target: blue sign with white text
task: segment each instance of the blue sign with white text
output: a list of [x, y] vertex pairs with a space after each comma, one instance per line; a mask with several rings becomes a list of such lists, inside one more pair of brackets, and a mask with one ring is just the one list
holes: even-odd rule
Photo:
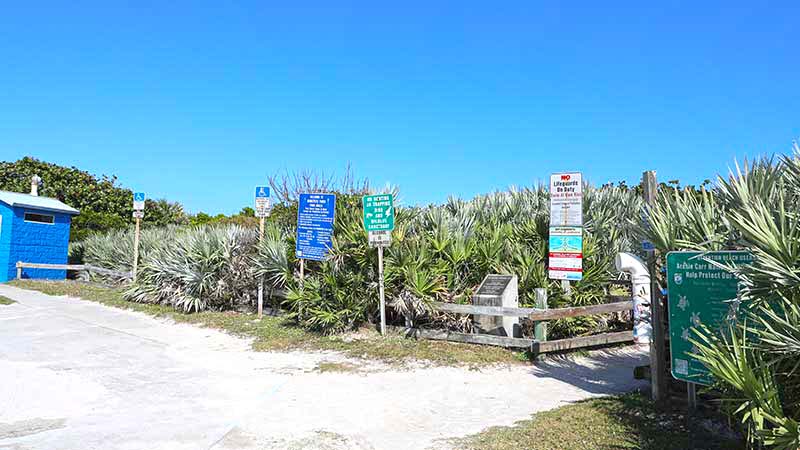
[[296, 254], [297, 258], [321, 261], [325, 259], [332, 244], [332, 240], [336, 198], [335, 194], [300, 194], [298, 210], [296, 245]]

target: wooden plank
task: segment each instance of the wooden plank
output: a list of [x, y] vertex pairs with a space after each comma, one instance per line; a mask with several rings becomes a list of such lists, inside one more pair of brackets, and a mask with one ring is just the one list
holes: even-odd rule
[[84, 265], [54, 264], [33, 263], [17, 262], [17, 268], [47, 269], [56, 270], [86, 270]]
[[115, 276], [121, 278], [133, 278], [130, 272], [121, 272], [94, 266], [89, 265], [71, 264], [54, 264], [34, 263], [18, 262], [16, 265], [19, 275], [23, 268], [57, 270], [80, 271], [86, 271], [95, 272], [107, 275]]
[[538, 311], [533, 308], [515, 308], [488, 306], [470, 305], [457, 304], [453, 303], [431, 302], [430, 304], [435, 310], [460, 314], [480, 314], [494, 316], [527, 317], [532, 313]]
[[541, 342], [533, 342], [531, 349], [534, 354], [554, 352], [575, 349], [599, 346], [633, 341], [633, 331], [624, 331], [622, 332], [606, 333], [597, 335]]
[[620, 302], [580, 307], [563, 308], [548, 310], [537, 310], [530, 314], [529, 318], [534, 321], [552, 320], [564, 318], [608, 313], [633, 310], [633, 301]]
[[403, 334], [408, 337], [433, 340], [498, 346], [508, 348], [530, 349], [537, 354], [600, 346], [634, 341], [632, 330], [620, 332], [606, 333], [597, 335], [542, 342], [537, 341], [533, 339], [519, 338], [480, 334], [470, 334], [441, 330], [407, 328], [391, 326], [390, 330], [396, 333]]
[[453, 303], [431, 302], [430, 304], [435, 310], [460, 314], [479, 314], [496, 316], [527, 317], [534, 321], [538, 321], [553, 320], [563, 318], [616, 312], [623, 311], [628, 311], [633, 309], [633, 302], [630, 300], [627, 301], [580, 307], [562, 308], [547, 310], [532, 308], [516, 308], [470, 305], [457, 304]]
[[[91, 272], [95, 272], [106, 275], [115, 276], [120, 278], [133, 279], [133, 276], [132, 272], [121, 272], [90, 265], [85, 265], [84, 270]], [[78, 268], [74, 270], [79, 270]]]
[[511, 348], [520, 348], [529, 349], [535, 340], [529, 339], [517, 338], [484, 334], [470, 334], [454, 332], [443, 330], [417, 329], [412, 329], [407, 331], [407, 335], [426, 339], [465, 343], [489, 345]]

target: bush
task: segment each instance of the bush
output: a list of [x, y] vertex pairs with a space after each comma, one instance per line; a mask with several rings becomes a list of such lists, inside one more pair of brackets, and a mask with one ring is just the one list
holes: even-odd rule
[[[391, 322], [404, 324], [403, 311], [418, 326], [442, 326], [467, 331], [472, 324], [462, 316], [434, 313], [426, 305], [431, 301], [466, 301], [488, 273], [511, 273], [519, 275], [520, 301], [523, 307], [535, 304], [534, 288], [548, 287], [551, 307], [594, 304], [604, 301], [607, 280], [614, 275], [613, 258], [617, 251], [632, 249], [640, 205], [637, 194], [623, 186], [606, 186], [596, 189], [586, 187], [585, 279], [574, 283], [571, 297], [563, 294], [560, 283], [547, 279], [549, 208], [548, 192], [541, 186], [531, 189], [514, 189], [482, 196], [469, 201], [450, 199], [446, 204], [421, 208], [397, 208], [393, 245], [385, 251], [385, 282], [387, 303], [397, 307], [386, 312]], [[377, 250], [369, 247], [362, 223], [362, 192], [355, 189], [338, 195], [332, 248], [325, 262], [306, 261], [305, 285], [300, 286], [294, 250], [294, 222], [287, 224], [285, 219], [268, 221], [264, 240], [257, 242], [255, 229], [226, 224], [181, 228], [156, 228], [143, 230], [139, 278], [127, 295], [135, 301], [167, 303], [188, 311], [224, 308], [250, 304], [258, 279], [262, 277], [269, 289], [285, 289], [289, 294], [283, 305], [301, 326], [327, 333], [353, 328], [378, 318]], [[130, 270], [132, 238], [129, 230], [88, 238], [82, 247], [85, 262], [116, 270]], [[551, 329], [553, 337], [591, 333], [607, 329], [609, 324], [601, 318], [576, 318], [556, 321]], [[296, 205], [287, 205], [281, 210], [296, 211]]]
[[143, 256], [136, 281], [125, 294], [127, 299], [138, 302], [168, 304], [188, 312], [195, 312], [207, 309], [220, 309], [233, 308], [237, 302], [249, 303], [256, 286], [255, 278], [250, 264], [257, 235], [254, 230], [236, 226], [195, 228], [175, 234], [172, 240], [155, 246], [152, 250]]

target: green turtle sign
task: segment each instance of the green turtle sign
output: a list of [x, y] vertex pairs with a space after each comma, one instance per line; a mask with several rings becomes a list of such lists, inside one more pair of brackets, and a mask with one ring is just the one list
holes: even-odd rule
[[748, 252], [740, 251], [699, 252], [687, 251], [684, 252], [672, 252], [667, 255], [667, 269], [668, 303], [671, 364], [673, 377], [686, 382], [709, 385], [714, 381], [706, 367], [692, 355], [696, 350], [690, 340], [693, 336], [692, 330], [703, 324], [711, 330], [727, 330], [727, 324], [735, 320], [738, 309], [738, 280], [731, 273], [720, 266], [750, 264], [754, 257]]

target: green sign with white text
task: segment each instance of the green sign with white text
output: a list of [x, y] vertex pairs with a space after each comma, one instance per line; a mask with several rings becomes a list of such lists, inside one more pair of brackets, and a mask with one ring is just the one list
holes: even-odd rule
[[367, 231], [392, 231], [394, 228], [394, 215], [393, 198], [392, 194], [381, 194], [377, 195], [363, 196], [363, 212], [364, 226]]
[[726, 269], [717, 265], [728, 266], [748, 264], [754, 260], [750, 252], [738, 251], [702, 252], [687, 251], [667, 253], [667, 276], [670, 346], [672, 374], [674, 378], [688, 382], [709, 385], [714, 381], [706, 367], [692, 355], [698, 353], [689, 339], [696, 337], [692, 330], [703, 325], [716, 332], [727, 330], [728, 324], [736, 320], [738, 309], [738, 280]]

